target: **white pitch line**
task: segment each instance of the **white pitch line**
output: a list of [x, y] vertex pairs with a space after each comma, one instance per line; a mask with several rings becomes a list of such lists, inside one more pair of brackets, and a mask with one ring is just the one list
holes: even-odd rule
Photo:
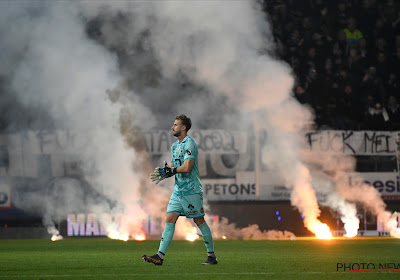
[[[323, 272], [319, 271], [301, 272], [294, 272], [238, 272], [234, 273], [214, 272], [187, 273], [156, 273], [157, 276], [185, 276], [206, 275], [263, 275], [286, 274], [341, 274], [341, 271], [335, 272], [337, 271]], [[126, 274], [75, 274], [53, 275], [9, 275], [11, 276], [0, 275], [0, 278], [22, 278], [43, 277], [56, 277], [60, 278], [67, 277], [105, 277], [128, 276], [154, 276], [154, 273], [130, 273]], [[394, 273], [396, 272], [390, 271], [375, 271], [378, 273]], [[361, 271], [357, 273], [371, 273], [372, 271]]]

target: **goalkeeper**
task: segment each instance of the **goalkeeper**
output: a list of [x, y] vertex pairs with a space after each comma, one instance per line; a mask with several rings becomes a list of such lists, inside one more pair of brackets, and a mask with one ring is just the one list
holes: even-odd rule
[[159, 248], [158, 253], [152, 256], [143, 255], [142, 258], [146, 261], [158, 265], [162, 265], [168, 247], [173, 237], [175, 228], [175, 224], [180, 215], [188, 218], [192, 218], [202, 233], [205, 244], [208, 254], [208, 258], [202, 265], [212, 265], [217, 264], [217, 259], [214, 252], [214, 244], [210, 228], [204, 219], [203, 198], [203, 190], [199, 175], [198, 164], [198, 151], [196, 142], [191, 137], [186, 134], [191, 127], [191, 119], [184, 115], [180, 115], [175, 118], [174, 123], [172, 127], [173, 135], [179, 139], [172, 144], [172, 153], [171, 168], [165, 162], [165, 167], [161, 168], [157, 167], [151, 177], [152, 181], [157, 183], [171, 176], [175, 176], [175, 182], [173, 192], [168, 203], [166, 221]]

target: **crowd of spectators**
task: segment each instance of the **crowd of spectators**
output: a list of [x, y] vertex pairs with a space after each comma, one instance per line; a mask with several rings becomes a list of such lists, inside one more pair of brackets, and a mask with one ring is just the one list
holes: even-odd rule
[[277, 44], [278, 55], [290, 65], [297, 79], [293, 92], [299, 102], [311, 106], [315, 112], [318, 129], [371, 130], [400, 130], [400, 2], [393, 0], [358, 0], [336, 1], [308, 0], [279, 0], [271, 1], [265, 0], [265, 8], [271, 22], [274, 38]]

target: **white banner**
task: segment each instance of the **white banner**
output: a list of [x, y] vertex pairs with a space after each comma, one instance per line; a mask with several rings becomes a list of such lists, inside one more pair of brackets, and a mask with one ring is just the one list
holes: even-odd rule
[[[204, 197], [209, 201], [221, 201], [244, 200], [256, 200], [256, 189], [254, 172], [241, 172], [236, 172], [236, 178], [228, 179], [202, 179], [204, 193]], [[291, 189], [284, 186], [283, 181], [273, 172], [263, 172], [261, 176], [260, 193], [260, 200], [290, 200]]]
[[255, 184], [248, 182], [237, 183], [237, 180], [233, 179], [202, 179], [203, 190], [205, 199], [209, 201], [221, 201], [244, 200], [255, 200]]
[[[305, 132], [305, 138], [311, 149], [316, 152], [331, 153], [343, 153], [353, 155], [394, 155], [396, 152], [396, 138], [399, 132], [376, 131], [350, 131], [327, 130], [323, 131]], [[221, 154], [226, 154], [245, 153], [248, 142], [245, 134], [236, 131], [216, 130], [198, 130], [190, 133], [191, 137], [197, 142], [200, 153]], [[144, 136], [148, 152], [155, 154], [169, 153], [172, 143], [177, 140], [172, 135], [170, 131], [162, 130], [164, 131], [145, 132]]]
[[[221, 201], [244, 200], [256, 200], [256, 189], [254, 172], [237, 172], [235, 179], [202, 179], [204, 193], [204, 197], [209, 201]], [[363, 178], [365, 182], [371, 185], [379, 191], [384, 200], [400, 200], [400, 185], [399, 174], [391, 172], [387, 173], [365, 172], [367, 173], [359, 173], [353, 176], [359, 176]], [[260, 200], [265, 201], [290, 201], [290, 196], [292, 189], [285, 186], [282, 179], [276, 176], [276, 172], [263, 172], [260, 177]], [[324, 202], [327, 194], [316, 192], [317, 197], [319, 202]], [[351, 175], [349, 178], [351, 182], [356, 182], [356, 180], [351, 180]]]
[[400, 188], [399, 175], [397, 172], [379, 173], [368, 172], [358, 173], [366, 182], [374, 187], [379, 191], [381, 195], [384, 200], [400, 200]]
[[[196, 142], [200, 153], [225, 154], [229, 154], [246, 153], [247, 139], [245, 134], [236, 131], [218, 130], [195, 130], [188, 133]], [[171, 144], [177, 140], [177, 138], [173, 136], [171, 130], [161, 130], [163, 131], [145, 132], [143, 133], [148, 153], [159, 154], [171, 153]]]
[[[254, 139], [243, 132], [220, 130], [194, 130], [189, 134], [198, 142], [199, 152], [199, 169], [200, 175], [203, 179], [204, 195], [209, 200], [255, 200], [256, 190], [254, 175]], [[15, 134], [0, 134], [0, 177], [12, 179], [18, 177], [26, 179], [49, 178], [82, 175], [79, 167], [80, 157], [88, 144], [85, 135], [73, 135], [67, 131], [28, 131]], [[353, 155], [396, 156], [396, 140], [399, 132], [357, 131], [331, 131], [306, 132], [304, 136], [312, 151], [327, 153], [344, 153]], [[170, 148], [176, 138], [172, 136], [171, 131], [163, 130], [162, 131], [142, 132], [147, 149], [158, 161], [155, 166], [170, 158]], [[274, 172], [262, 172], [260, 180], [260, 200], [290, 200], [290, 189], [286, 187], [283, 181], [276, 177]], [[381, 193], [384, 199], [398, 199], [399, 191], [399, 181], [396, 173], [364, 173], [366, 180], [370, 181]], [[1, 185], [0, 190], [0, 207], [10, 207], [10, 185]], [[161, 159], [157, 156], [161, 154], [165, 154]], [[262, 142], [268, 141], [268, 137], [264, 138]], [[220, 177], [229, 179], [215, 179]]]
[[0, 208], [11, 208], [11, 188], [9, 183], [4, 182], [0, 182]]
[[307, 132], [305, 136], [311, 150], [318, 152], [335, 153], [343, 153], [353, 155], [395, 155], [396, 151], [396, 139], [399, 132], [373, 131], [339, 131], [328, 130], [324, 131]]
[[[28, 131], [17, 134], [0, 134], [0, 176], [34, 178], [40, 178], [44, 175], [38, 173], [41, 161], [47, 161], [50, 176], [74, 176], [79, 171], [72, 168], [80, 159], [79, 155], [84, 151], [88, 140], [84, 135], [73, 135], [67, 131]], [[244, 170], [248, 171], [254, 160], [253, 138], [241, 132], [221, 130], [193, 130], [190, 134], [197, 142], [199, 150], [199, 168], [202, 177], [213, 178], [217, 175], [233, 177], [237, 171]], [[342, 153], [354, 155], [396, 155], [396, 142], [397, 132], [355, 131], [331, 131], [308, 132], [304, 134], [309, 147], [313, 151], [325, 153]], [[161, 160], [169, 160], [172, 143], [177, 139], [168, 131], [142, 132], [147, 151], [154, 155], [164, 154], [166, 156]], [[225, 164], [224, 155], [233, 155], [237, 157], [235, 164]], [[211, 168], [206, 167], [210, 164]]]
[[[396, 138], [399, 132], [376, 131], [351, 131], [329, 130], [322, 131], [306, 132], [305, 135], [306, 140], [309, 145], [311, 150], [318, 152], [331, 153], [342, 153], [354, 155], [394, 155], [396, 151]], [[218, 130], [196, 130], [190, 133], [191, 137], [197, 142], [200, 153], [223, 154], [245, 153], [248, 142], [245, 134], [236, 131]], [[170, 131], [162, 130], [164, 131], [145, 132], [144, 136], [148, 152], [158, 154], [169, 153], [172, 143], [177, 140], [172, 135]]]

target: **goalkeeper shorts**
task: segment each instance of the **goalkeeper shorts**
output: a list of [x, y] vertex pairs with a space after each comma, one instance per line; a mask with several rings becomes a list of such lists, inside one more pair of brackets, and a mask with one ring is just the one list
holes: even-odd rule
[[173, 192], [170, 198], [167, 209], [167, 213], [175, 213], [181, 216], [185, 216], [188, 218], [200, 218], [205, 216], [203, 205], [203, 194], [201, 193], [187, 195], [179, 196]]

